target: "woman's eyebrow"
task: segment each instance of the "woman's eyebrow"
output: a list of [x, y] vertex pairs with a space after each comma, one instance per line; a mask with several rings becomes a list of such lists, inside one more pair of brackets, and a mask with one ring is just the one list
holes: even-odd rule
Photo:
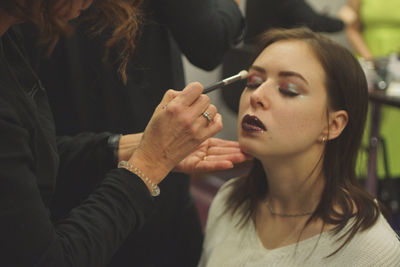
[[[309, 84], [308, 82], [300, 73], [292, 71], [281, 71], [280, 73], [279, 71], [279, 76], [284, 77], [291, 77], [293, 76], [299, 78], [304, 81], [307, 85]], [[259, 72], [263, 74], [266, 74], [266, 70], [265, 69], [261, 67], [256, 65], [252, 65], [249, 69], [249, 71], [252, 70]]]
[[266, 73], [265, 69], [264, 69], [261, 67], [255, 65], [251, 65], [253, 66], [250, 66], [249, 70], [254, 70], [261, 73], [265, 74]]
[[291, 71], [281, 71], [280, 73], [279, 71], [279, 76], [284, 77], [291, 77], [293, 76], [301, 79], [302, 80], [308, 85], [308, 81], [299, 73]]

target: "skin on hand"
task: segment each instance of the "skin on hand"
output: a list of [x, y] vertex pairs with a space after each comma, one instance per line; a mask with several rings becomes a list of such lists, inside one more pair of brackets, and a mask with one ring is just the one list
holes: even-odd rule
[[[240, 150], [238, 142], [234, 141], [229, 141], [217, 138], [209, 138], [198, 146], [196, 150], [181, 161], [174, 169], [174, 171], [190, 174], [224, 170], [232, 168], [236, 164], [252, 159], [252, 157], [245, 154]], [[139, 133], [137, 134], [132, 134], [121, 136], [118, 152], [118, 161], [128, 161], [137, 147], [139, 146], [143, 133]]]
[[140, 133], [136, 134], [130, 134], [121, 136], [119, 143], [118, 152], [118, 161], [127, 161], [132, 155], [135, 150], [136, 150], [140, 143], [143, 133]]
[[[203, 88], [199, 83], [191, 83], [181, 92], [170, 90], [165, 94], [163, 99], [155, 111], [142, 136], [141, 141], [129, 161], [143, 172], [156, 183], [160, 182], [175, 166], [187, 156], [197, 149], [200, 144], [210, 137], [214, 135], [222, 129], [222, 119], [215, 106], [210, 104], [209, 96], [202, 94]], [[213, 120], [209, 121], [201, 114], [207, 110]]]
[[234, 141], [229, 141], [217, 138], [209, 138], [201, 144], [198, 147], [194, 152], [189, 155], [183, 160], [175, 167], [174, 171], [186, 173], [190, 174], [224, 170], [232, 168], [236, 164], [252, 159], [252, 157], [245, 154], [240, 150], [238, 142]]

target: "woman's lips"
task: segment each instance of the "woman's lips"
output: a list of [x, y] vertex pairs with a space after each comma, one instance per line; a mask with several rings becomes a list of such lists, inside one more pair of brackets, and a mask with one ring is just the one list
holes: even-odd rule
[[260, 132], [265, 131], [267, 130], [265, 126], [258, 117], [251, 115], [246, 114], [244, 117], [241, 124], [244, 131], [251, 132]]

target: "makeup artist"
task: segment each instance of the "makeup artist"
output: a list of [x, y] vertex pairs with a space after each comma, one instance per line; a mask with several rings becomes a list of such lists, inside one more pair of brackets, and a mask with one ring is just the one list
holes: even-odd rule
[[[135, 53], [131, 58], [126, 71], [127, 83], [123, 83], [117, 74], [118, 64], [113, 65], [102, 62], [102, 58], [109, 33], [105, 32], [94, 38], [86, 34], [90, 25], [83, 23], [77, 25], [73, 35], [66, 37], [61, 37], [50, 58], [45, 58], [30, 24], [23, 25], [24, 43], [34, 69], [37, 73], [47, 90], [51, 109], [54, 115], [57, 135], [74, 135], [83, 131], [98, 132], [106, 131], [120, 133], [142, 132], [151, 118], [153, 111], [168, 88], [182, 89], [185, 85], [184, 71], [182, 61], [182, 53], [195, 66], [205, 70], [211, 70], [220, 64], [225, 52], [237, 43], [243, 34], [244, 20], [236, 3], [232, 0], [171, 0], [167, 1], [151, 0], [143, 0], [140, 6], [142, 12], [140, 34], [135, 37]], [[196, 267], [201, 253], [203, 237], [202, 226], [194, 200], [190, 192], [190, 176], [184, 173], [172, 172], [159, 186], [163, 193], [155, 199], [156, 210], [139, 232], [132, 233], [121, 248], [115, 254], [109, 266], [123, 267], [132, 265], [157, 267], [174, 266]], [[58, 179], [57, 193], [50, 208], [54, 219], [61, 218], [82, 201], [93, 190], [98, 174], [92, 170], [85, 173], [85, 179], [76, 178], [74, 183], [70, 182], [72, 169], [59, 172], [68, 179]], [[157, 257], [149, 258], [146, 252], [151, 250]], [[114, 62], [117, 56], [111, 53], [109, 62]], [[76, 190], [76, 184], [80, 184], [80, 191]], [[70, 187], [62, 182], [69, 180]], [[70, 191], [74, 192], [72, 199]]]
[[[153, 196], [159, 194], [157, 185], [173, 169], [183, 171], [209, 170], [228, 168], [236, 161], [244, 160], [244, 154], [231, 152], [239, 151], [235, 143], [212, 139], [207, 139], [222, 128], [221, 117], [214, 106], [209, 104], [208, 96], [202, 95], [202, 86], [197, 83], [190, 84], [181, 92], [170, 90], [166, 93], [153, 115], [143, 134], [125, 135], [119, 138], [109, 133], [95, 134], [84, 134], [74, 137], [56, 138], [45, 91], [25, 56], [16, 24], [26, 20], [38, 26], [42, 33], [43, 40], [48, 42], [50, 48], [54, 46], [60, 34], [68, 30], [67, 22], [92, 4], [92, 0], [3, 0], [0, 4], [0, 234], [0, 266], [103, 266], [107, 264], [118, 247], [122, 244], [129, 233], [137, 231], [154, 209]], [[98, 180], [98, 186], [89, 197], [62, 219], [55, 222], [51, 221], [48, 210], [54, 193], [58, 169], [67, 169], [76, 165], [85, 170], [99, 165], [103, 166], [104, 178]], [[109, 1], [97, 0], [93, 16], [100, 27], [111, 25], [107, 18], [112, 18], [112, 24], [118, 33], [112, 36], [109, 44], [120, 44], [121, 51], [112, 50], [113, 53], [121, 52], [122, 62], [120, 75], [124, 76], [125, 70], [124, 64], [133, 50], [132, 42], [137, 32], [137, 1]], [[208, 120], [203, 114], [206, 110], [212, 119]], [[201, 160], [206, 154], [211, 155], [205, 160]], [[120, 163], [116, 169], [116, 157]]]

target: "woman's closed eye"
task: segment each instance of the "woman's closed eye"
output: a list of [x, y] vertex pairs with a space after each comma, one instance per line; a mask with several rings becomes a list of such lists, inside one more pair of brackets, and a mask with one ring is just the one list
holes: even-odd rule
[[[277, 87], [280, 93], [284, 95], [284, 96], [293, 97], [300, 95], [300, 91], [299, 93], [298, 87], [295, 83], [287, 82], [281, 82]], [[260, 85], [264, 83], [265, 81], [263, 77], [255, 74], [248, 76], [246, 87], [249, 89], [257, 89]]]
[[247, 80], [247, 82], [246, 87], [250, 89], [255, 89], [259, 87], [264, 81], [265, 80], [261, 77], [256, 75], [250, 75]]
[[279, 86], [279, 92], [284, 95], [287, 96], [292, 97], [300, 95], [300, 94], [297, 87], [294, 83], [284, 83], [280, 85]]

